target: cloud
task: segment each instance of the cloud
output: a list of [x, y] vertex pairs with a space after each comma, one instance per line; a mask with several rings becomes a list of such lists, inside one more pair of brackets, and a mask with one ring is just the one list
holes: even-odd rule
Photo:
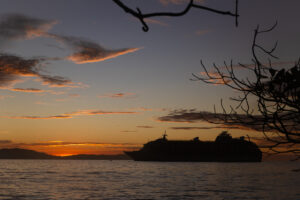
[[11, 14], [7, 15], [4, 15], [1, 22], [0, 23], [0, 37], [11, 40], [18, 39], [25, 39], [37, 37], [42, 36], [57, 23], [57, 21], [51, 20], [47, 20], [34, 18], [19, 14]]
[[136, 150], [141, 148], [141, 144], [131, 143], [111, 143], [89, 142], [85, 142], [63, 141], [45, 141], [29, 143], [18, 143], [8, 140], [0, 140], [0, 148], [22, 148], [35, 150], [40, 152], [44, 152], [52, 154], [56, 154], [60, 155], [66, 151], [68, 151], [72, 154], [99, 154], [100, 152], [109, 154], [116, 153], [121, 153], [127, 150]]
[[17, 119], [37, 119], [35, 120], [42, 119], [70, 119], [74, 117], [75, 116], [84, 116], [103, 115], [110, 115], [129, 114], [136, 114], [139, 112], [131, 111], [112, 111], [94, 110], [78, 110], [80, 111], [71, 112], [57, 115], [45, 116], [3, 116], [0, 118]]
[[73, 87], [71, 86], [75, 84], [70, 80], [64, 77], [58, 76], [41, 75], [40, 73], [39, 77], [44, 85], [50, 85], [52, 87]]
[[51, 147], [70, 146], [96, 146], [110, 148], [122, 148], [126, 147], [129, 148], [129, 147], [133, 148], [141, 146], [139, 144], [121, 143], [108, 143], [82, 142], [77, 142], [59, 141], [46, 141], [46, 142], [28, 143], [22, 145], [33, 146], [38, 146]]
[[83, 38], [68, 36], [64, 36], [56, 34], [48, 34], [45, 36], [53, 38], [71, 48], [74, 53], [67, 57], [67, 59], [72, 61], [77, 64], [91, 63], [95, 62], [99, 62], [129, 53], [134, 52], [140, 49], [141, 48], [126, 48], [111, 50], [112, 49], [107, 49], [96, 43]]
[[14, 119], [67, 119], [72, 118], [72, 116], [64, 115], [56, 115], [54, 116], [17, 116], [7, 117], [5, 118]]
[[170, 129], [177, 130], [202, 130], [217, 129], [240, 129], [240, 127], [228, 126], [213, 126], [211, 127], [170, 127]]
[[41, 60], [39, 59], [24, 59], [20, 57], [12, 55], [0, 53], [0, 88], [8, 86], [14, 84], [19, 77], [23, 76], [38, 76], [38, 69], [41, 62]]
[[43, 93], [49, 93], [55, 95], [61, 95], [66, 93], [62, 91], [46, 90], [35, 88], [5, 88], [11, 91], [17, 92], [30, 93], [34, 93], [42, 95], [40, 94]]
[[10, 90], [13, 91], [20, 92], [33, 93], [42, 93], [47, 91], [35, 88], [14, 88]]
[[11, 144], [13, 142], [10, 140], [0, 140], [0, 144]]
[[73, 112], [69, 113], [66, 113], [66, 115], [74, 116], [83, 115], [103, 115], [120, 114], [137, 114], [137, 112], [133, 111], [111, 111], [95, 110], [82, 110]]
[[45, 85], [49, 85], [51, 87], [72, 87], [76, 85], [76, 84], [66, 78], [58, 76], [53, 76], [42, 74], [40, 72], [43, 67], [43, 62], [48, 59], [42, 58], [37, 58], [27, 59], [17, 56], [8, 54], [0, 53], [0, 88], [7, 89], [19, 82], [22, 77], [38, 77], [41, 82]]
[[155, 128], [152, 126], [143, 125], [141, 126], [135, 126], [138, 128], [144, 128], [148, 129], [151, 128]]
[[122, 130], [124, 131], [120, 131], [126, 133], [131, 133], [136, 132], [138, 131], [128, 130]]
[[67, 58], [77, 64], [81, 64], [88, 63], [98, 62], [102, 61], [116, 57], [139, 50], [139, 48], [131, 48], [116, 50], [107, 50], [99, 46], [99, 48], [90, 48], [82, 47], [82, 49], [78, 52], [75, 53]]
[[136, 95], [135, 93], [112, 93], [114, 94], [110, 94], [100, 95], [97, 97], [101, 98], [123, 98], [132, 97]]
[[57, 34], [49, 33], [49, 31], [58, 21], [52, 20], [39, 19], [19, 14], [11, 14], [9, 15], [5, 15], [0, 23], [0, 38], [3, 38], [4, 41], [11, 40], [22, 39], [26, 39], [38, 37], [45, 37], [52, 38], [62, 43], [71, 48], [73, 52], [67, 59], [79, 64], [103, 61], [109, 59], [139, 50], [141, 48], [123, 48], [114, 50], [105, 48], [98, 44], [89, 40], [81, 38], [69, 36], [65, 36]]
[[[200, 111], [196, 111], [195, 109], [187, 110], [183, 109], [181, 110], [175, 110], [169, 113], [168, 115], [160, 117], [157, 120], [161, 122], [165, 122], [188, 123], [194, 123], [202, 121], [211, 123], [216, 124], [224, 125], [227, 128], [233, 128], [238, 129], [249, 130], [262, 131], [263, 129], [263, 121], [261, 116], [257, 115], [251, 116], [255, 118], [256, 119], [250, 118], [245, 114], [228, 115], [220, 113], [216, 113]], [[264, 130], [268, 131], [267, 129]]]

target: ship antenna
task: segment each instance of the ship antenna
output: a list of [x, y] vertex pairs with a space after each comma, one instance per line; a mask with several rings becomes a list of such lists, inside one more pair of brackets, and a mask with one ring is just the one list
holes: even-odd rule
[[163, 135], [163, 139], [166, 140], [166, 135], [167, 137], [166, 131], [165, 129], [165, 133]]

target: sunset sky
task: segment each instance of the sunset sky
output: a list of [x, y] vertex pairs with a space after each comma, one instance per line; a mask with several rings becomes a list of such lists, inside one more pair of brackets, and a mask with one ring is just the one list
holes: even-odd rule
[[[140, 22], [109, 0], [1, 0], [0, 14], [0, 147], [22, 147], [59, 155], [84, 153], [97, 154], [117, 154], [126, 149], [136, 149], [146, 142], [160, 137], [166, 129], [169, 139], [191, 139], [197, 136], [202, 140], [213, 140], [221, 131], [226, 130], [236, 137], [248, 134], [256, 137], [261, 134], [253, 131], [213, 125], [202, 121], [191, 121], [171, 122], [163, 117], [176, 110], [213, 111], [214, 104], [220, 110], [220, 99], [223, 98], [225, 105], [229, 105], [228, 97], [238, 95], [224, 86], [206, 85], [197, 81], [191, 81], [192, 73], [198, 74], [203, 71], [200, 65], [200, 59], [211, 70], [213, 62], [222, 67], [224, 62], [251, 64], [251, 46], [254, 30], [258, 24], [263, 28], [269, 28], [277, 21], [278, 25], [274, 31], [259, 38], [258, 43], [270, 48], [278, 40], [278, 46], [275, 53], [280, 59], [274, 60], [275, 64], [287, 67], [299, 59], [300, 45], [299, 9], [300, 0], [253, 0], [249, 1], [241, 0], [239, 7], [239, 26], [235, 28], [235, 21], [233, 17], [219, 15], [193, 8], [187, 15], [178, 18], [166, 17], [156, 17], [146, 21], [151, 29], [145, 33]], [[179, 11], [183, 9], [187, 1], [183, 0], [169, 0], [125, 1], [132, 8], [139, 7], [143, 12], [164, 11]], [[196, 3], [218, 9], [234, 11], [234, 0], [203, 0]], [[248, 76], [244, 72], [239, 72], [241, 76]]]

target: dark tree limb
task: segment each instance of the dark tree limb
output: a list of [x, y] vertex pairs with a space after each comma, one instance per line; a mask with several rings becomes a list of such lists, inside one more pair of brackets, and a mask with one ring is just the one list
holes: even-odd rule
[[[289, 69], [284, 68], [278, 69], [272, 68], [271, 58], [279, 59], [273, 54], [277, 46], [277, 41], [274, 46], [269, 50], [258, 44], [257, 39], [259, 35], [273, 31], [277, 25], [277, 21], [271, 28], [262, 31], [258, 25], [254, 32], [253, 42], [251, 47], [253, 66], [247, 65], [239, 64], [239, 68], [246, 70], [253, 74], [252, 79], [242, 78], [238, 76], [232, 62], [228, 65], [224, 62], [224, 67], [219, 67], [213, 64], [214, 71], [210, 72], [201, 60], [201, 66], [204, 70], [200, 75], [196, 74], [192, 74], [194, 80], [202, 81], [207, 84], [218, 84], [224, 85], [238, 92], [239, 96], [229, 98], [238, 104], [236, 107], [230, 106], [230, 112], [226, 109], [221, 101], [222, 112], [217, 114], [215, 110], [215, 115], [219, 117], [217, 122], [211, 122], [211, 120], [205, 120], [211, 123], [216, 123], [230, 125], [241, 125], [245, 127], [253, 127], [253, 130], [258, 130], [262, 131], [264, 138], [272, 144], [262, 147], [268, 147], [272, 152], [281, 153], [295, 153], [300, 159], [300, 59], [296, 62], [294, 66]], [[257, 53], [258, 50], [269, 57], [269, 63], [265, 64], [260, 59]], [[252, 100], [256, 99], [256, 104], [249, 104], [250, 97]], [[253, 114], [255, 109], [257, 114]]]
[[136, 11], [130, 8], [123, 3], [119, 0], [113, 0], [114, 2], [126, 12], [139, 19], [143, 26], [142, 28], [146, 33], [149, 29], [149, 27], [145, 21], [146, 18], [156, 17], [163, 16], [177, 17], [182, 16], [188, 13], [191, 8], [195, 8], [208, 11], [214, 13], [222, 15], [226, 15], [228, 16], [235, 17], [235, 25], [238, 26], [238, 16], [239, 18], [238, 9], [238, 0], [235, 0], [235, 11], [234, 13], [230, 11], [225, 11], [219, 10], [204, 6], [195, 4], [193, 0], [190, 0], [186, 7], [183, 11], [179, 12], [157, 12], [145, 14], [143, 14], [139, 8], [136, 8]]

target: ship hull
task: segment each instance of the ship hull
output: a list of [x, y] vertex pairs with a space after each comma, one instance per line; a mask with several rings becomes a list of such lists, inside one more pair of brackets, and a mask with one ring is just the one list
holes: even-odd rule
[[140, 151], [134, 151], [130, 152], [124, 152], [135, 161], [149, 161], [170, 162], [261, 162], [261, 156], [253, 155], [242, 155], [244, 154], [238, 155], [174, 155], [166, 154], [168, 155], [160, 154], [155, 154], [147, 153]]

